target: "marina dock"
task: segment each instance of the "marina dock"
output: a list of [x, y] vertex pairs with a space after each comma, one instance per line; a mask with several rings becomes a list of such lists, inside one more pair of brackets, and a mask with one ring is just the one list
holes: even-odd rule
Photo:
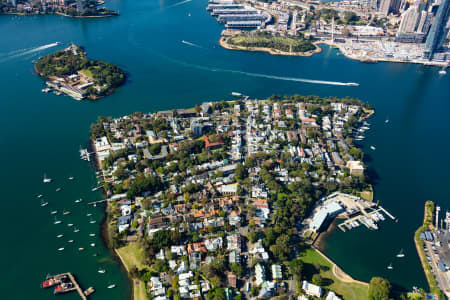
[[[360, 211], [357, 215], [352, 217], [348, 217], [345, 221], [338, 225], [339, 229], [340, 229], [344, 232], [353, 228], [360, 226], [361, 224], [365, 226], [370, 229], [378, 229], [377, 223], [385, 220], [385, 219], [381, 212], [382, 212], [386, 215], [393, 220], [396, 218], [381, 206], [379, 206], [375, 208], [367, 208], [361, 207]], [[372, 210], [367, 213], [366, 209]]]
[[[73, 275], [69, 272], [66, 273], [58, 274], [50, 277], [48, 275], [47, 278], [51, 278], [44, 282], [43, 285], [49, 281], [53, 281], [49, 284], [51, 285], [43, 286], [43, 288], [56, 286], [54, 291], [54, 295], [67, 293], [77, 291], [82, 300], [87, 300], [87, 296], [93, 291], [83, 292], [83, 291]], [[94, 288], [89, 288], [92, 290]], [[54, 281], [56, 279], [58, 281]]]

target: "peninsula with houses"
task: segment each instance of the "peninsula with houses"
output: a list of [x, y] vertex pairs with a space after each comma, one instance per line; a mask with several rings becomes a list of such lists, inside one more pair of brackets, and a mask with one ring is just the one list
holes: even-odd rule
[[[347, 229], [364, 224], [368, 230], [376, 230], [387, 213], [372, 202], [372, 190], [364, 161], [364, 154], [354, 143], [370, 125], [367, 120], [374, 112], [369, 105], [358, 99], [294, 95], [282, 97], [275, 95], [263, 100], [240, 98], [232, 101], [206, 102], [191, 109], [176, 109], [151, 113], [136, 113], [118, 118], [102, 117], [91, 128], [91, 141], [99, 171], [99, 180], [104, 190], [107, 216], [104, 231], [109, 245], [120, 258], [133, 281], [134, 299], [250, 299], [254, 298], [273, 299], [387, 299], [392, 292], [388, 281], [375, 276], [369, 283], [354, 280], [315, 247], [314, 243], [318, 236], [336, 216], [345, 219]], [[386, 298], [371, 298], [372, 293]]]
[[88, 59], [85, 51], [82, 46], [72, 45], [67, 48], [48, 55], [41, 58], [35, 64], [35, 70], [39, 76], [46, 78], [46, 85], [48, 86], [41, 91], [48, 92], [52, 90], [57, 94], [65, 94], [77, 100], [81, 100], [85, 99], [96, 100], [112, 93], [115, 89], [124, 84], [126, 80], [126, 73], [116, 66], [110, 63], [102, 61]]

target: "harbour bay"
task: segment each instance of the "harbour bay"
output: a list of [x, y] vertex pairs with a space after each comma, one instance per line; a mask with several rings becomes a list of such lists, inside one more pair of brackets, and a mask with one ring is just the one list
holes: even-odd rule
[[[100, 116], [120, 116], [134, 112], [189, 107], [201, 102], [228, 99], [233, 90], [259, 98], [277, 94], [316, 94], [324, 96], [353, 96], [369, 102], [377, 112], [369, 121], [373, 125], [362, 144], [375, 182], [375, 199], [399, 219], [398, 223], [386, 220], [378, 231], [354, 230], [344, 233], [336, 230], [327, 240], [325, 252], [348, 273], [357, 279], [367, 281], [374, 275], [380, 275], [407, 289], [413, 286], [426, 287], [426, 283], [413, 243], [413, 233], [422, 222], [423, 204], [427, 199], [436, 201], [445, 211], [450, 187], [446, 184], [446, 172], [450, 164], [448, 149], [450, 76], [439, 77], [437, 68], [405, 64], [364, 64], [346, 59], [337, 50], [325, 47], [323, 52], [310, 58], [276, 56], [222, 49], [217, 43], [222, 28], [205, 10], [207, 2], [195, 0], [177, 5], [177, 1], [135, 2], [114, 0], [108, 3], [109, 8], [120, 10], [120, 17], [101, 19], [72, 19], [59, 16], [0, 16], [0, 70], [2, 95], [0, 105], [3, 116], [1, 120], [3, 216], [1, 220], [4, 236], [1, 250], [5, 299], [47, 299], [52, 297], [50, 292], [38, 288], [47, 273], [70, 272], [75, 274], [84, 288], [95, 286], [97, 299], [127, 299], [130, 290], [126, 276], [99, 241], [99, 224], [103, 215], [101, 207], [88, 210], [86, 202], [102, 199], [101, 193], [90, 191], [96, 184], [94, 170], [86, 163], [79, 160], [79, 145], [86, 146], [89, 136], [89, 125]], [[72, 42], [84, 46], [92, 58], [108, 61], [119, 66], [129, 74], [128, 82], [113, 94], [97, 102], [77, 102], [67, 97], [40, 93], [45, 82], [34, 74], [32, 60], [63, 47], [55, 47], [14, 57], [9, 53], [22, 49], [34, 49], [57, 41], [66, 44]], [[355, 87], [310, 83], [291, 79], [301, 79], [340, 82], [358, 82], [361, 86]], [[62, 212], [64, 208], [73, 212], [67, 216], [57, 215], [64, 223], [54, 226], [51, 210]], [[42, 194], [49, 203], [49, 208], [41, 208], [36, 194]], [[403, 247], [406, 257], [401, 261], [395, 261], [394, 256]], [[67, 225], [68, 221], [80, 228], [80, 233], [73, 233]], [[42, 184], [43, 173], [54, 179], [54, 183]], [[92, 212], [97, 222], [90, 225], [87, 212]], [[99, 265], [107, 269], [106, 275], [98, 274]], [[118, 286], [115, 290], [105, 289], [112, 282]], [[75, 239], [74, 245], [65, 244], [68, 238]], [[394, 260], [394, 270], [385, 269]], [[83, 203], [73, 203], [77, 198], [83, 198]], [[96, 232], [96, 238], [88, 237], [90, 232]], [[63, 240], [55, 238], [59, 234], [64, 234]], [[77, 251], [78, 247], [87, 248], [84, 252]], [[370, 150], [370, 145], [376, 145], [376, 151]], [[65, 298], [78, 299], [77, 294]], [[63, 244], [65, 251], [56, 251]], [[96, 242], [95, 250], [88, 245]], [[183, 40], [199, 47], [186, 44]]]

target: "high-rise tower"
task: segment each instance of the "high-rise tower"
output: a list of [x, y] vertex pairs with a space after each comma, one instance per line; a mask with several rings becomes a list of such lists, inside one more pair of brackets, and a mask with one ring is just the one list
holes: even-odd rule
[[434, 53], [442, 47], [445, 40], [449, 29], [445, 27], [448, 21], [450, 12], [450, 0], [442, 0], [435, 17], [430, 30], [428, 34], [424, 48], [424, 57], [431, 60], [433, 57]]

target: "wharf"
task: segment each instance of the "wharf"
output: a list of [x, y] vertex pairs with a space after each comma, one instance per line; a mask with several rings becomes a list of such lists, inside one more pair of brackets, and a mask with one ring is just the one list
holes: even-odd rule
[[65, 273], [64, 273], [56, 275], [57, 276], [68, 276], [70, 280], [74, 287], [69, 289], [65, 290], [65, 292], [77, 291], [80, 296], [83, 300], [87, 300], [87, 298], [83, 292], [81, 288], [77, 282], [74, 276], [69, 272]]
[[342, 223], [338, 225], [339, 229], [340, 229], [344, 232], [353, 228], [356, 227], [354, 224], [362, 224], [369, 228], [373, 228], [375, 227], [367, 223], [367, 219], [372, 220], [375, 224], [379, 221], [384, 219], [375, 216], [381, 215], [381, 211], [394, 221], [396, 218], [380, 205], [376, 208], [369, 212], [366, 211], [364, 207], [360, 207], [360, 213], [353, 217], [349, 217]]

